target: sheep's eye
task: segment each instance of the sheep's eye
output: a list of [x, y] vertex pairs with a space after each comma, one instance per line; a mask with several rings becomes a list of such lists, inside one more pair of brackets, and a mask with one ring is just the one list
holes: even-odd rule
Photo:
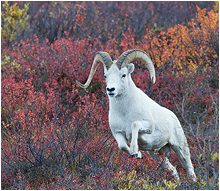
[[104, 78], [107, 78], [106, 74], [105, 76], [104, 74]]
[[123, 73], [122, 78], [125, 78], [126, 76], [126, 74], [124, 74]]

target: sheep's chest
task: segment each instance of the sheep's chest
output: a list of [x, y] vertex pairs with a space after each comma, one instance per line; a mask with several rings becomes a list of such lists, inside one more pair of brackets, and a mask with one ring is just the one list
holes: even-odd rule
[[[113, 134], [118, 133], [120, 133], [124, 135], [126, 139], [130, 142], [131, 140], [131, 134], [132, 132], [131, 127], [133, 122], [138, 120], [138, 119], [141, 120], [141, 116], [140, 114], [135, 114], [135, 112], [131, 113], [127, 113], [122, 115], [121, 113], [111, 113], [110, 111], [109, 116], [109, 122], [110, 128]], [[137, 118], [137, 115], [140, 116], [138, 117]]]
[[130, 126], [132, 122], [129, 120], [127, 118], [124, 114], [124, 116], [113, 114], [111, 115], [110, 113], [109, 118], [109, 124], [112, 131], [114, 133], [118, 131], [124, 131], [124, 132], [126, 131], [128, 126]]
[[109, 116], [109, 122], [110, 128], [113, 134], [120, 133], [124, 135], [126, 139], [130, 142], [132, 132], [131, 127], [133, 122], [145, 120], [149, 118], [146, 104], [141, 103], [142, 100], [138, 99], [134, 96], [133, 95], [132, 99], [125, 98], [120, 100], [116, 99], [110, 99]]

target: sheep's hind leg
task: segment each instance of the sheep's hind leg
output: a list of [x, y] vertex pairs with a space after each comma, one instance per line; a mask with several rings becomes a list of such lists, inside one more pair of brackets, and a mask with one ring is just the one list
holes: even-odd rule
[[[174, 180], [179, 181], [180, 179], [177, 171], [175, 167], [170, 163], [168, 158], [170, 154], [170, 147], [167, 145], [165, 146], [159, 150], [159, 154], [162, 155], [163, 162], [162, 163], [162, 168], [164, 169], [166, 169], [173, 174], [171, 175], [176, 179]], [[161, 158], [157, 155], [153, 153], [155, 152], [151, 151], [148, 151], [148, 152], [153, 159], [159, 161], [160, 159]], [[165, 152], [165, 156], [164, 154]]]
[[196, 182], [196, 175], [194, 171], [194, 168], [191, 161], [190, 157], [190, 153], [189, 149], [185, 136], [184, 137], [182, 141], [179, 141], [179, 143], [175, 145], [171, 145], [172, 148], [176, 154], [179, 158], [183, 166], [187, 171], [189, 179], [190, 179], [195, 182]]
[[138, 146], [138, 133], [142, 133], [151, 134], [152, 132], [152, 126], [150, 122], [146, 121], [137, 121], [133, 122], [131, 127], [132, 131], [132, 137], [131, 141], [130, 152], [131, 156], [133, 156], [137, 158], [142, 158], [142, 154], [140, 157], [140, 151], [138, 151], [139, 147]]

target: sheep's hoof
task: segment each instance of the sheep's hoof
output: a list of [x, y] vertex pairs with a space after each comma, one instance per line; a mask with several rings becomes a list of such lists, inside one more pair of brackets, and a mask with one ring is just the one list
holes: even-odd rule
[[137, 156], [136, 159], [143, 159], [143, 158], [142, 154], [141, 156]]
[[137, 158], [138, 154], [132, 154], [131, 157], [133, 158]]
[[134, 154], [130, 156], [133, 158], [139, 159], [143, 159], [143, 156], [142, 155]]
[[135, 154], [133, 153], [129, 155], [133, 158], [140, 159], [144, 158], [143, 157], [142, 154], [139, 150], [138, 153]]

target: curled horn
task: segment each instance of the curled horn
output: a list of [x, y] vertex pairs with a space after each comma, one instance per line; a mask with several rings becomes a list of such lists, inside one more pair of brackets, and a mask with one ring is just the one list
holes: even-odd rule
[[130, 63], [134, 61], [138, 60], [144, 63], [147, 67], [150, 73], [150, 75], [152, 83], [154, 83], [156, 82], [156, 78], [155, 71], [153, 63], [150, 58], [144, 51], [136, 49], [131, 49], [133, 50], [124, 51], [126, 52], [122, 53], [120, 57], [118, 58], [117, 63], [116, 63], [120, 70], [123, 67], [125, 67]]
[[87, 88], [90, 84], [93, 77], [96, 71], [99, 64], [100, 63], [102, 63], [108, 70], [112, 64], [113, 63], [111, 58], [107, 52], [100, 52], [102, 51], [98, 52], [95, 56], [94, 59], [90, 72], [89, 76], [85, 84], [83, 84], [78, 81], [76, 81], [78, 85], [82, 88]]

